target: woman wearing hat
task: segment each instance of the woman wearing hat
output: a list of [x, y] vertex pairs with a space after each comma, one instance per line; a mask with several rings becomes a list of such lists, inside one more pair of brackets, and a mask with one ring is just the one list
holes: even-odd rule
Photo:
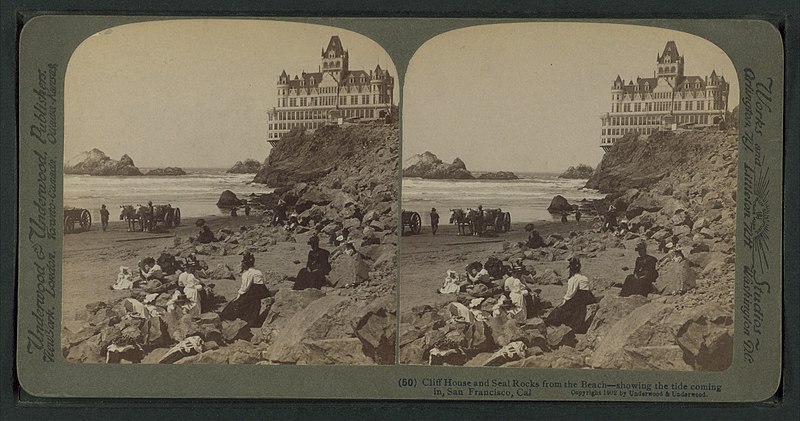
[[320, 289], [326, 282], [326, 276], [331, 270], [331, 266], [329, 262], [330, 252], [324, 249], [319, 247], [319, 236], [313, 235], [309, 238], [308, 243], [311, 248], [308, 254], [306, 267], [301, 269], [298, 273], [293, 288], [295, 290], [301, 290], [311, 288]]
[[261, 300], [268, 297], [269, 293], [265, 285], [263, 274], [261, 271], [254, 268], [255, 258], [250, 252], [245, 252], [242, 258], [241, 266], [242, 270], [241, 276], [242, 282], [236, 298], [225, 307], [220, 314], [221, 319], [226, 320], [230, 320], [241, 319], [248, 323], [250, 327], [258, 327], [261, 305]]
[[647, 254], [646, 242], [641, 241], [636, 245], [635, 249], [639, 254], [635, 262], [634, 273], [627, 276], [620, 292], [619, 296], [624, 297], [634, 295], [641, 295], [646, 297], [653, 289], [653, 284], [659, 275], [656, 269], [657, 258]]
[[596, 300], [589, 287], [588, 278], [580, 273], [581, 267], [580, 260], [576, 257], [572, 257], [568, 260], [570, 276], [568, 280], [566, 293], [564, 297], [564, 301], [551, 312], [545, 320], [546, 324], [553, 326], [564, 324], [571, 327], [577, 333], [584, 333], [588, 327], [585, 323], [586, 311], [586, 306], [596, 302]]

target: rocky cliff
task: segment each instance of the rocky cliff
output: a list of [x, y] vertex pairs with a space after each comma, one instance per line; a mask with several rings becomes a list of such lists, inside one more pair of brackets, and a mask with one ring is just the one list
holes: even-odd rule
[[576, 166], [571, 166], [565, 171], [559, 175], [559, 178], [574, 179], [587, 179], [591, 177], [594, 171], [594, 170], [591, 166], [584, 164], [580, 164]]
[[142, 175], [141, 171], [135, 166], [133, 161], [128, 155], [124, 155], [118, 160], [113, 160], [97, 148], [84, 152], [73, 158], [66, 163], [64, 169], [65, 174], [76, 174], [100, 176], [129, 176]]
[[422, 154], [415, 155], [408, 159], [404, 162], [403, 177], [418, 177], [428, 179], [471, 179], [475, 178], [466, 168], [465, 163], [459, 158], [455, 158], [451, 164], [446, 164], [433, 153], [427, 151]]
[[258, 173], [262, 166], [260, 162], [253, 159], [247, 159], [244, 161], [237, 161], [230, 169], [226, 171], [227, 173], [246, 174], [254, 174]]

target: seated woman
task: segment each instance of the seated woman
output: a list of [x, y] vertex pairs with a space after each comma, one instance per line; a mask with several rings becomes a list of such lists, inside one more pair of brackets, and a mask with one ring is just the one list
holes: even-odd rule
[[526, 285], [519, 279], [523, 274], [519, 271], [515, 271], [512, 275], [507, 277], [504, 282], [504, 291], [510, 301], [511, 307], [507, 312], [510, 318], [523, 322], [528, 318], [527, 311], [528, 306], [526, 300], [530, 294]]
[[202, 313], [204, 310], [204, 287], [200, 281], [195, 275], [195, 266], [186, 267], [186, 270], [179, 275], [177, 283], [179, 287], [183, 287], [183, 292], [189, 302], [185, 307], [188, 312], [196, 309], [197, 313]]
[[586, 312], [586, 306], [596, 302], [596, 299], [590, 290], [588, 282], [588, 278], [580, 273], [581, 265], [580, 260], [576, 257], [569, 258], [569, 269], [570, 275], [567, 286], [567, 291], [561, 304], [552, 310], [545, 320], [546, 325], [557, 326], [564, 324], [570, 327], [577, 333], [585, 333], [588, 327], [585, 322]]
[[155, 259], [151, 257], [147, 257], [139, 263], [140, 273], [140, 279], [146, 282], [155, 279], [160, 281], [164, 281], [164, 275], [161, 267], [156, 263]]
[[308, 243], [311, 248], [308, 254], [306, 267], [301, 269], [297, 275], [292, 290], [301, 290], [311, 288], [320, 289], [326, 282], [326, 277], [331, 270], [331, 266], [329, 262], [330, 253], [326, 250], [319, 247], [319, 237], [314, 235], [309, 238]]
[[487, 284], [491, 283], [490, 276], [488, 270], [484, 268], [480, 262], [474, 262], [467, 266], [466, 271], [466, 276], [471, 284]]
[[240, 319], [246, 321], [250, 327], [257, 327], [260, 320], [261, 300], [268, 297], [269, 293], [264, 283], [263, 272], [254, 268], [255, 258], [250, 252], [245, 252], [242, 258], [241, 268], [242, 270], [242, 282], [236, 298], [226, 305], [220, 314], [221, 319], [226, 320], [231, 320]]
[[641, 241], [636, 245], [635, 249], [639, 254], [635, 262], [634, 273], [627, 276], [620, 292], [618, 296], [625, 297], [635, 295], [641, 295], [647, 297], [648, 293], [653, 292], [653, 284], [658, 277], [658, 273], [656, 269], [657, 258], [647, 254], [647, 249], [645, 241]]

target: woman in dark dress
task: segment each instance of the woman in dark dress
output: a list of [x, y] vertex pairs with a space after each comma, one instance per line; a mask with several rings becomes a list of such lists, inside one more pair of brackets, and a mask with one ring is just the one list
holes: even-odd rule
[[301, 269], [298, 273], [293, 288], [295, 290], [301, 290], [311, 288], [320, 289], [326, 282], [326, 275], [330, 272], [331, 268], [329, 261], [330, 253], [326, 250], [319, 247], [319, 237], [315, 235], [309, 238], [308, 243], [311, 248], [308, 255], [306, 267]]
[[588, 327], [585, 322], [587, 306], [596, 302], [596, 299], [589, 288], [588, 282], [588, 278], [580, 273], [581, 263], [577, 257], [573, 257], [569, 259], [569, 271], [570, 275], [567, 286], [567, 291], [564, 297], [564, 301], [549, 314], [545, 321], [547, 325], [554, 326], [558, 326], [564, 324], [570, 327], [577, 333], [585, 333]]
[[263, 272], [254, 268], [255, 258], [250, 252], [246, 252], [243, 256], [241, 265], [242, 269], [242, 283], [236, 298], [226, 305], [220, 314], [220, 318], [224, 320], [231, 320], [240, 319], [246, 321], [250, 327], [257, 327], [260, 318], [261, 300], [268, 297], [269, 293], [264, 283]]

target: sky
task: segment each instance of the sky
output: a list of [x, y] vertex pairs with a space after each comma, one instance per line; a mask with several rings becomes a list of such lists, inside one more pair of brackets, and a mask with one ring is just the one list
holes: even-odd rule
[[661, 54], [667, 41], [673, 40], [685, 61], [685, 75], [708, 76], [714, 69], [730, 83], [729, 110], [738, 104], [739, 90], [734, 67], [726, 54], [712, 43], [690, 34], [664, 29], [627, 25], [588, 23], [517, 23], [470, 27], [442, 34], [426, 42], [411, 58], [403, 87], [403, 158], [429, 150], [447, 163], [460, 156], [470, 171], [561, 172], [570, 166], [582, 163], [595, 167], [602, 158], [603, 152], [599, 145], [601, 129], [600, 115], [610, 109], [610, 88], [617, 74], [626, 81], [639, 77], [653, 77], [657, 55]]
[[332, 35], [339, 35], [343, 45], [350, 53], [350, 69], [372, 70], [378, 64], [396, 77], [395, 98], [399, 98], [396, 66], [378, 44], [363, 36], [343, 29], [299, 23], [247, 20], [191, 19], [130, 24], [108, 29], [89, 37], [76, 49], [68, 65], [65, 84], [65, 157], [67, 161], [84, 151], [97, 148], [115, 160], [127, 153], [138, 167], [225, 168], [250, 157], [263, 162], [271, 148], [266, 141], [267, 125], [267, 109], [276, 103], [276, 81], [283, 69], [291, 75], [318, 70], [320, 55]]

